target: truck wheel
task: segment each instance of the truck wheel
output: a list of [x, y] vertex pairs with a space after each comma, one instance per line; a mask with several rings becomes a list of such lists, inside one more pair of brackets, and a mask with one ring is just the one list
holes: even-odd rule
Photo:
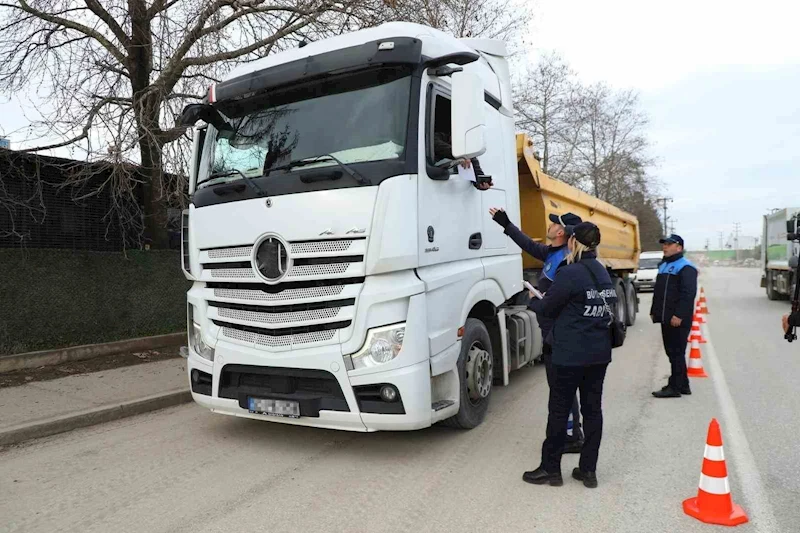
[[625, 322], [626, 326], [633, 326], [636, 321], [636, 292], [632, 282], [625, 280], [626, 309], [627, 314]]
[[767, 296], [769, 300], [776, 300], [780, 299], [780, 295], [774, 288], [774, 280], [773, 271], [768, 271], [766, 278], [766, 290]]
[[614, 284], [614, 288], [617, 296], [617, 300], [615, 314], [620, 321], [627, 324], [628, 319], [627, 314], [626, 293], [623, 280], [619, 278], [611, 278]]
[[493, 382], [493, 356], [491, 342], [487, 328], [480, 320], [469, 318], [466, 322], [461, 343], [461, 350], [457, 364], [459, 376], [460, 398], [460, 404], [458, 413], [452, 417], [443, 421], [443, 425], [463, 429], [470, 429], [479, 425], [483, 420], [487, 411], [491, 395]]

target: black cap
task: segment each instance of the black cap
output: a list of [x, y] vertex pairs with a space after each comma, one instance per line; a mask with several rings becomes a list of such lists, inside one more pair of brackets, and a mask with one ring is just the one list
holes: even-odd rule
[[678, 244], [682, 247], [684, 247], [684, 241], [679, 235], [675, 234], [671, 234], [663, 238], [658, 241], [662, 244], [669, 243], [674, 243]]
[[561, 225], [565, 227], [572, 225], [573, 226], [581, 223], [582, 221], [581, 217], [570, 212], [568, 212], [560, 216], [555, 214], [550, 214], [549, 218], [551, 222]]
[[594, 224], [590, 222], [582, 222], [576, 225], [568, 227], [566, 233], [570, 236], [574, 236], [577, 241], [591, 248], [597, 247], [601, 241], [601, 234], [599, 228]]

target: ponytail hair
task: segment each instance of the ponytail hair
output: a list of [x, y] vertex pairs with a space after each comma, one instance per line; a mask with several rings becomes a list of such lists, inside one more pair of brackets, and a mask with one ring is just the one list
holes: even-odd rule
[[580, 261], [584, 252], [589, 251], [594, 249], [577, 240], [573, 235], [569, 238], [572, 243], [570, 252], [567, 256], [566, 260], [568, 265]]

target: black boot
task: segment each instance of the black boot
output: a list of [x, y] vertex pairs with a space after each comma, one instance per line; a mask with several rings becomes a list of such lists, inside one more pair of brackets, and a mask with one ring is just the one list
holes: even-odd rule
[[665, 388], [659, 391], [652, 392], [652, 395], [657, 398], [681, 398], [681, 393], [671, 388]]
[[540, 485], [547, 484], [554, 486], [563, 486], [563, 479], [561, 473], [549, 473], [542, 467], [540, 467], [535, 470], [526, 472], [523, 475], [523, 480], [528, 483]]
[[575, 468], [572, 473], [572, 477], [577, 480], [582, 481], [585, 487], [590, 488], [596, 488], [598, 485], [596, 474], [595, 472], [582, 472], [579, 468]]
[[688, 385], [680, 389], [681, 396], [682, 395], [691, 395], [692, 393], [690, 388]]

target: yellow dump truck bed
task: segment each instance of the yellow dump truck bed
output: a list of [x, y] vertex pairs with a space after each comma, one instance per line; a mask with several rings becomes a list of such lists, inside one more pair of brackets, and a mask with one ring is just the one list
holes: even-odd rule
[[[538, 161], [533, 155], [533, 143], [526, 134], [516, 134], [521, 220], [523, 232], [539, 242], [546, 242], [546, 232], [550, 223], [548, 216], [552, 213], [560, 215], [567, 212], [571, 212], [581, 216], [583, 220], [592, 222], [600, 228], [602, 237], [598, 252], [598, 259], [608, 268], [620, 274], [637, 270], [640, 248], [640, 241], [638, 221], [635, 216], [565, 183], [544, 174]], [[523, 253], [523, 268], [541, 268], [543, 263]]]

